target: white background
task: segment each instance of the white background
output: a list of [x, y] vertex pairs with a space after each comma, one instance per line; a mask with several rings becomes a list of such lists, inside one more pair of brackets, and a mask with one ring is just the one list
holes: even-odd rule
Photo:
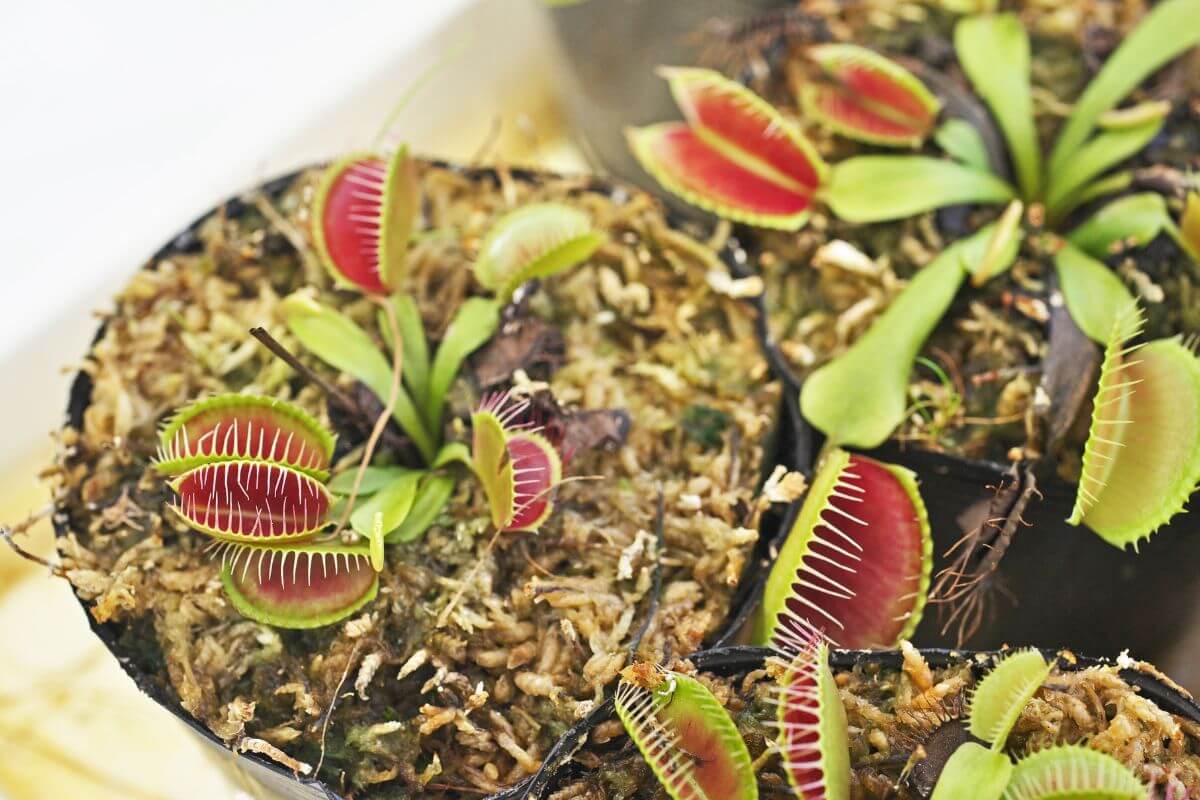
[[463, 54], [440, 69], [399, 118], [403, 134], [420, 152], [450, 157], [473, 153], [490, 116], [540, 102], [553, 71], [541, 18], [533, 0], [362, 0], [338, 3], [315, 0], [206, 0], [196, 3], [138, 1], [42, 0], [20, 2], [0, 2], [0, 374], [0, 470], [44, 445], [46, 434], [59, 421], [67, 383], [61, 369], [81, 356], [96, 325], [93, 315], [131, 272], [172, 233], [223, 198], [294, 166], [369, 143], [387, 110], [421, 72], [453, 49]]

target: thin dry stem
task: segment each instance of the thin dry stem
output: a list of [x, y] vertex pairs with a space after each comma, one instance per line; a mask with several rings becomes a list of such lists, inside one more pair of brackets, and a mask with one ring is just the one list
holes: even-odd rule
[[402, 370], [402, 343], [400, 330], [393, 305], [385, 299], [370, 294], [371, 299], [384, 309], [393, 343], [392, 381], [387, 402], [377, 418], [364, 448], [356, 476], [344, 510], [334, 532], [335, 537], [344, 529], [354, 508], [362, 482], [380, 439], [393, 413], [400, 390]]

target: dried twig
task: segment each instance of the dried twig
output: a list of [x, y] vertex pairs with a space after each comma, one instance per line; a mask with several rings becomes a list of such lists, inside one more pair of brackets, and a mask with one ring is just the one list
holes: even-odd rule
[[362, 642], [356, 642], [348, 658], [346, 666], [336, 687], [327, 708], [320, 721], [321, 728], [320, 749], [320, 756], [312, 774], [319, 779], [326, 752], [326, 741], [328, 729], [332, 716], [337, 706], [341, 695], [342, 689], [355, 662]]
[[656, 539], [655, 564], [652, 576], [652, 584], [650, 590], [650, 598], [645, 617], [638, 631], [632, 639], [628, 648], [628, 652], [631, 659], [636, 655], [657, 614], [661, 599], [662, 583], [662, 559], [665, 542], [665, 500], [663, 491], [660, 485], [658, 492], [655, 521]]
[[305, 365], [292, 353], [288, 350], [265, 329], [261, 327], [254, 327], [249, 330], [250, 335], [256, 339], [273, 354], [287, 364], [305, 379], [320, 389], [327, 397], [349, 415], [358, 417], [360, 409], [349, 396]]
[[46, 568], [56, 577], [64, 577], [65, 573], [61, 565], [52, 562], [26, 549], [16, 542], [15, 537], [23, 534], [36, 523], [53, 513], [54, 505], [48, 505], [41, 510], [12, 526], [0, 525], [0, 537], [17, 556]]
[[386, 427], [393, 414], [401, 388], [402, 362], [402, 351], [400, 330], [394, 306], [390, 301], [370, 296], [383, 308], [393, 343], [392, 380], [387, 401], [374, 422], [370, 435], [365, 445], [357, 472], [343, 512], [334, 531], [335, 536], [344, 529], [354, 509], [363, 478]]

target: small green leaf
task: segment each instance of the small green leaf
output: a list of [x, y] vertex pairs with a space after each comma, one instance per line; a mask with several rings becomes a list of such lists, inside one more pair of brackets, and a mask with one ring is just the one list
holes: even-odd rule
[[1088, 183], [1127, 158], [1135, 154], [1151, 141], [1161, 128], [1163, 120], [1153, 120], [1139, 126], [1100, 133], [1079, 149], [1068, 162], [1059, 169], [1051, 173], [1046, 192], [1046, 204], [1050, 216], [1055, 219], [1061, 219], [1079, 204], [1078, 197]]
[[994, 228], [989, 226], [967, 239], [957, 242], [919, 271], [889, 307], [847, 351], [811, 374], [803, 385], [800, 398], [802, 414], [835, 444], [871, 448], [881, 445], [902, 421], [908, 407], [907, 389], [914, 360], [922, 346], [949, 306], [962, 282], [975, 253], [981, 258]]
[[970, 701], [969, 718], [969, 730], [972, 735], [990, 744], [993, 751], [1002, 752], [1010, 732], [1026, 705], [1050, 674], [1052, 667], [1037, 650], [1023, 650], [1004, 657], [977, 686]]
[[955, 31], [955, 47], [959, 61], [975, 89], [984, 99], [995, 116], [1007, 140], [1014, 159], [1020, 185], [1026, 199], [1034, 199], [1040, 190], [1041, 168], [1041, 153], [1035, 126], [1030, 87], [1030, 50], [1028, 36], [1019, 19], [1013, 13], [963, 18], [957, 25]]
[[900, 219], [945, 206], [967, 203], [1004, 203], [1014, 198], [1014, 191], [1008, 184], [991, 174], [973, 169], [951, 161], [921, 156], [860, 156], [840, 162], [830, 169], [829, 184], [821, 195], [838, 217], [849, 222], [873, 222]]
[[408, 542], [420, 538], [436, 520], [449, 501], [456, 485], [455, 479], [449, 476], [431, 473], [422, 481], [411, 509], [399, 527], [387, 535], [387, 543]]
[[1122, 197], [1104, 206], [1069, 234], [1068, 239], [1075, 247], [1096, 258], [1108, 257], [1118, 243], [1139, 247], [1148, 244], [1171, 222], [1166, 204], [1161, 195], [1148, 192]]
[[1075, 199], [1075, 206], [1080, 207], [1097, 199], [1124, 191], [1130, 187], [1133, 176], [1131, 171], [1125, 170], [1106, 175], [1093, 181], [1081, 189]]
[[[354, 322], [341, 313], [319, 303], [308, 295], [296, 293], [283, 300], [281, 306], [287, 327], [305, 348], [334, 368], [362, 382], [384, 403], [389, 399], [392, 382], [392, 370], [387, 360], [368, 334]], [[397, 396], [393, 416], [427, 461], [432, 459], [436, 448], [433, 440], [407, 392], [402, 385]]]
[[1004, 800], [1145, 800], [1149, 789], [1124, 764], [1111, 756], [1081, 745], [1061, 745], [1037, 752], [1017, 762], [1004, 795]]
[[1004, 753], [992, 751], [974, 742], [969, 741], [959, 746], [946, 763], [934, 789], [931, 800], [1000, 800], [1013, 771], [1013, 764]]
[[471, 469], [471, 458], [470, 451], [466, 444], [459, 442], [447, 443], [440, 449], [431, 466], [434, 469], [446, 466], [452, 463], [458, 462]]
[[[388, 466], [368, 466], [365, 471], [357, 493], [360, 498], [370, 496], [402, 476], [412, 473], [416, 470], [404, 467]], [[347, 496], [352, 492], [354, 482], [357, 478], [358, 470], [357, 466], [340, 472], [329, 481], [327, 488], [336, 495]]]
[[473, 297], [464, 301], [447, 329], [434, 359], [430, 377], [428, 402], [425, 408], [425, 419], [431, 429], [440, 431], [445, 398], [456, 377], [463, 362], [471, 353], [489, 340], [499, 325], [500, 303], [495, 300]]
[[1200, 0], [1165, 0], [1154, 7], [1131, 34], [1125, 38], [1075, 104], [1073, 111], [1056, 142], [1050, 162], [1051, 175], [1063, 171], [1074, 158], [1076, 153], [1091, 134], [1099, 116], [1113, 108], [1135, 88], [1160, 67], [1200, 42], [1200, 26], [1195, 23], [1200, 17]]
[[537, 203], [524, 206], [508, 213], [496, 221], [480, 246], [480, 252], [473, 269], [478, 283], [494, 292], [501, 301], [507, 302], [518, 287], [531, 280], [547, 277], [569, 269], [588, 259], [607, 240], [603, 233], [593, 230], [590, 218], [581, 210], [558, 203]]
[[407, 275], [407, 255], [410, 239], [415, 227], [420, 202], [419, 191], [419, 180], [413, 159], [409, 157], [407, 146], [401, 145], [389, 161], [384, 178], [378, 248], [380, 277], [384, 285], [393, 290], [403, 288]]
[[1020, 200], [1013, 200], [1002, 216], [991, 228], [992, 232], [982, 253], [977, 256], [973, 252], [964, 258], [964, 266], [972, 275], [972, 284], [977, 287], [981, 286], [991, 279], [1007, 271], [1016, 260], [1024, 234], [1021, 224], [1024, 206]]
[[1172, 107], [1170, 101], [1164, 100], [1154, 100], [1145, 102], [1126, 108], [1112, 110], [1104, 113], [1097, 120], [1100, 127], [1106, 130], [1117, 130], [1140, 126], [1155, 120], [1164, 120], [1170, 113]]
[[990, 172], [991, 168], [986, 147], [982, 138], [977, 129], [965, 120], [958, 118], [948, 118], [935, 132], [934, 139], [944, 152], [963, 164], [982, 172]]
[[384, 524], [384, 512], [380, 510], [375, 512], [372, 518], [371, 529], [368, 539], [369, 545], [369, 557], [372, 568], [378, 573], [382, 571], [386, 564], [385, 547], [385, 540], [383, 528]]
[[1200, 264], [1200, 192], [1192, 191], [1187, 196], [1183, 213], [1178, 227], [1172, 223], [1167, 226], [1167, 231], [1178, 244], [1196, 264]]
[[[426, 335], [422, 318], [414, 300], [409, 294], [396, 293], [391, 298], [402, 342], [402, 369], [404, 380], [416, 405], [423, 408], [428, 401], [430, 361]], [[389, 348], [394, 347], [386, 313], [381, 310], [378, 316], [378, 325]]]
[[[1061, 290], [1069, 313], [1081, 330], [1090, 338], [1099, 343], [1107, 343], [1112, 335], [1114, 324], [1135, 301], [1130, 292], [1112, 270], [1070, 243], [1065, 243], [1054, 260]], [[1126, 338], [1132, 331], [1123, 332], [1122, 338]]]
[[360, 535], [370, 539], [375, 525], [375, 516], [381, 514], [381, 539], [400, 527], [412, 508], [414, 503], [418, 484], [422, 476], [422, 472], [415, 471], [399, 476], [358, 505], [351, 514], [350, 523], [353, 530]]

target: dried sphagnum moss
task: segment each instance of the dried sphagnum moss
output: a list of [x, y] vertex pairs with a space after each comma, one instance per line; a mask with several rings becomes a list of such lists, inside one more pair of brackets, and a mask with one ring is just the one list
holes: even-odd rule
[[[322, 779], [354, 796], [434, 796], [441, 791], [490, 792], [530, 774], [562, 731], [590, 709], [626, 662], [625, 650], [638, 627], [656, 556], [665, 566], [661, 608], [642, 652], [690, 653], [723, 620], [747, 555], [757, 538], [754, 493], [779, 392], [767, 375], [744, 305], [713, 291], [704, 278], [713, 265], [681, 244], [649, 197], [622, 193], [614, 200], [567, 180], [481, 179], [430, 166], [423, 173], [427, 224], [412, 252], [413, 290], [430, 334], [436, 338], [472, 285], [469, 266], [482, 233], [504, 211], [532, 200], [563, 199], [586, 210], [612, 239], [587, 265], [547, 281], [531, 301], [531, 311], [560, 327], [567, 343], [566, 362], [548, 378], [557, 400], [575, 407], [627, 409], [633, 422], [626, 444], [615, 452], [583, 452], [570, 463], [569, 474], [598, 477], [561, 486], [556, 512], [538, 534], [504, 536], [489, 556], [486, 503], [475, 480], [463, 477], [446, 512], [421, 541], [390, 548], [378, 600], [366, 612], [339, 626], [307, 632], [281, 631], [240, 618], [222, 595], [215, 565], [201, 553], [205, 540], [165, 513], [166, 488], [150, 467], [157, 424], [173, 409], [207, 392], [252, 391], [289, 399], [327, 420], [324, 398], [247, 336], [250, 326], [263, 326], [294, 352], [302, 352], [278, 316], [279, 298], [306, 285], [374, 332], [375, 307], [357, 296], [330, 291], [325, 275], [287, 244], [304, 233], [315, 174], [305, 174], [275, 202], [284, 227], [269, 223], [253, 204], [203, 222], [190, 253], [169, 254], [132, 278], [84, 366], [95, 386], [80, 430], [64, 430], [58, 488], [67, 534], [60, 544], [68, 575], [97, 621], [118, 625], [122, 649], [149, 677], [157, 695], [178, 702], [231, 746], [271, 753], [303, 771], [322, 761], [322, 716], [338, 696], [324, 741]], [[724, 424], [714, 448], [687, 436], [678, 422], [694, 406], [720, 411]], [[462, 418], [476, 399], [468, 379], [453, 390], [449, 441], [466, 437]], [[660, 486], [665, 499], [665, 552], [655, 554], [654, 511]], [[452, 596], [462, 593], [442, 628], [436, 625]], [[340, 377], [306, 355], [303, 360], [331, 380]], [[342, 465], [357, 459], [342, 443]]]
[[[1122, 679], [1116, 666], [1102, 666], [1074, 671], [1055, 669], [1022, 712], [1004, 748], [1015, 759], [1057, 744], [1085, 743], [1124, 762], [1146, 785], [1157, 787], [1157, 797], [1173, 784], [1176, 797], [1191, 797], [1200, 789], [1200, 726], [1162, 710]], [[917, 652], [908, 647], [902, 670], [865, 662], [834, 674], [848, 722], [851, 762], [850, 797], [856, 800], [919, 800], [920, 793], [903, 779], [907, 768], [923, 759], [923, 745], [941, 724], [963, 718], [976, 678], [969, 660], [949, 666], [932, 669]], [[697, 676], [725, 706], [737, 724], [757, 765], [761, 796], [792, 794], [774, 756], [766, 752], [776, 735], [769, 671], [761, 669], [729, 678], [702, 673]], [[621, 733], [612, 741], [602, 726], [592, 740], [597, 747], [576, 756], [588, 773], [558, 788], [551, 800], [605, 800], [616, 797], [652, 797], [655, 781], [639, 755], [630, 748], [620, 749]], [[685, 660], [671, 667], [689, 673], [693, 671]]]

